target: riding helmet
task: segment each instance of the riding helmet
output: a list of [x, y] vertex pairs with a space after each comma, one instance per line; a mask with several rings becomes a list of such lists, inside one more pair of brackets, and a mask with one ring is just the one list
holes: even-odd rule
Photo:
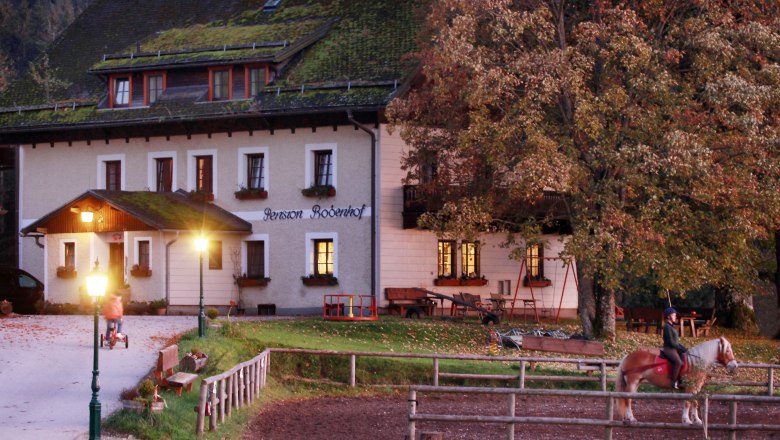
[[663, 313], [664, 318], [665, 318], [673, 314], [678, 314], [678, 312], [673, 307], [669, 307], [665, 309]]

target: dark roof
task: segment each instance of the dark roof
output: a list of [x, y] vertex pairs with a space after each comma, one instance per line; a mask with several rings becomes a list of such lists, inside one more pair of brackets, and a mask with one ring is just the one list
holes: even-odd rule
[[129, 215], [154, 229], [161, 230], [198, 230], [220, 232], [233, 232], [248, 233], [252, 231], [251, 224], [214, 204], [201, 202], [193, 199], [185, 192], [168, 193], [144, 191], [120, 191], [90, 190], [54, 210], [21, 230], [24, 235], [34, 233], [40, 228], [47, 228], [47, 224], [62, 213], [89, 200], [95, 199]]
[[[197, 122], [205, 118], [238, 117], [266, 118], [284, 114], [345, 113], [346, 109], [375, 114], [383, 110], [398, 90], [398, 86], [409, 78], [413, 67], [405, 63], [403, 56], [415, 49], [414, 40], [418, 22], [415, 5], [427, 0], [284, 0], [274, 12], [262, 12], [263, 0], [124, 0], [95, 0], [48, 50], [51, 73], [67, 85], [47, 92], [29, 76], [14, 83], [0, 97], [0, 143], [38, 142], [93, 138], [96, 132], [105, 137], [124, 137], [105, 128], [160, 124], [181, 120]], [[168, 99], [149, 107], [102, 111], [96, 108], [107, 92], [103, 76], [109, 73], [135, 69], [172, 68], [259, 61], [280, 63], [279, 76], [254, 99], [227, 103], [195, 104], [200, 94], [175, 93], [180, 99]], [[330, 119], [320, 125], [334, 123]], [[67, 139], [62, 134], [71, 133]]]

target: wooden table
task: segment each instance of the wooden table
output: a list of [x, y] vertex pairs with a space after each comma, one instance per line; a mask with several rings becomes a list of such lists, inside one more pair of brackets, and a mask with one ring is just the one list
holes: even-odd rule
[[685, 334], [685, 326], [686, 322], [689, 323], [690, 328], [692, 337], [696, 337], [695, 321], [698, 317], [695, 315], [686, 315], [679, 318], [680, 331], [680, 335], [682, 338]]

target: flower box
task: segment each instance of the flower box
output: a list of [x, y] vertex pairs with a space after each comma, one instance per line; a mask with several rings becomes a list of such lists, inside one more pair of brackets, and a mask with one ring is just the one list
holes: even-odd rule
[[301, 191], [303, 196], [310, 197], [332, 197], [336, 195], [336, 190], [334, 186], [328, 185], [317, 185], [306, 188]]
[[523, 285], [526, 287], [546, 287], [551, 285], [551, 280], [545, 279], [532, 279], [524, 278], [523, 281]]
[[189, 194], [190, 200], [202, 202], [210, 202], [214, 200], [214, 195], [212, 192], [192, 191]]
[[134, 277], [151, 277], [152, 275], [152, 270], [148, 268], [133, 268], [130, 270], [130, 274]]
[[439, 286], [459, 286], [460, 284], [460, 280], [455, 278], [438, 278], [434, 280], [434, 285]]
[[338, 281], [336, 277], [302, 277], [302, 281], [304, 285], [309, 286], [331, 286], [338, 285]]
[[57, 269], [57, 276], [58, 278], [69, 279], [76, 278], [77, 276], [77, 272], [74, 268], [70, 268], [61, 267]]
[[465, 280], [461, 280], [461, 285], [464, 286], [483, 286], [487, 285], [488, 281], [489, 280], [483, 279], [463, 279]]
[[238, 191], [234, 192], [235, 198], [240, 200], [244, 200], [265, 199], [268, 197], [268, 192], [262, 189], [243, 189]]
[[270, 278], [257, 278], [241, 277], [236, 279], [236, 282], [239, 287], [263, 287], [268, 285]]

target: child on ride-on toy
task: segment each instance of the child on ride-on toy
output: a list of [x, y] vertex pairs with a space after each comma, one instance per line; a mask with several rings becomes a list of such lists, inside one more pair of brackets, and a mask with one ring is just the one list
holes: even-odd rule
[[121, 294], [117, 293], [114, 293], [111, 298], [103, 307], [103, 311], [107, 327], [105, 334], [107, 338], [110, 337], [112, 325], [116, 326], [117, 332], [117, 337], [121, 337], [123, 312], [123, 307], [121, 299]]

